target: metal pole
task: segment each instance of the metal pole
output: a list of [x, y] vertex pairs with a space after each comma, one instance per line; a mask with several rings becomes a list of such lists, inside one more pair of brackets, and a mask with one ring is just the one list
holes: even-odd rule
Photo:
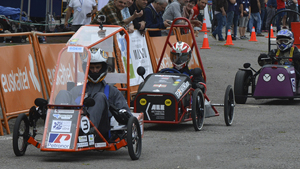
[[28, 22], [30, 19], [30, 10], [31, 4], [31, 0], [28, 0]]
[[[23, 5], [23, 0], [21, 0], [20, 13], [19, 22], [22, 22], [21, 21], [22, 17]], [[20, 23], [19, 24], [19, 28], [21, 28], [21, 23]]]
[[49, 0], [46, 0], [46, 12], [45, 19], [46, 23], [45, 27], [45, 31], [47, 31], [48, 21], [48, 17], [49, 9], [48, 4], [49, 6]]

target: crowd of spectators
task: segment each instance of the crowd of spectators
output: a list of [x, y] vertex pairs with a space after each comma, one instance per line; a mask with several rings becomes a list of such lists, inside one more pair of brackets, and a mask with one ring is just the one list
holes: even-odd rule
[[[296, 13], [288, 12], [289, 13], [279, 11], [287, 9], [293, 10], [299, 12], [300, 8], [298, 10], [298, 5], [300, 5], [300, 0], [212, 0], [214, 21], [213, 19], [212, 24], [213, 31], [212, 35], [216, 40], [218, 35], [218, 41], [224, 41], [222, 34], [223, 27], [226, 25], [225, 30], [225, 39], [227, 33], [229, 29], [233, 28], [233, 33], [232, 40], [241, 39], [250, 39], [245, 35], [246, 31], [251, 33], [253, 27], [255, 27], [256, 36], [264, 36], [261, 32], [268, 32], [270, 27], [270, 23], [273, 16], [278, 12], [280, 12], [271, 24], [275, 26], [277, 32], [284, 27], [291, 27], [291, 22], [295, 22], [299, 21], [299, 17]], [[239, 31], [240, 37], [237, 37], [237, 27], [239, 27]]]
[[[131, 34], [135, 29], [144, 34], [146, 28], [152, 28], [165, 29], [171, 26], [172, 21], [179, 17], [185, 17], [190, 21], [193, 27], [201, 27], [202, 23], [199, 19], [200, 11], [206, 7], [208, 0], [109, 0], [107, 4], [98, 11], [95, 10], [95, 0], [81, 1], [85, 4], [80, 3], [76, 4], [74, 0], [71, 0], [69, 4], [69, 9], [66, 17], [69, 18], [71, 11], [74, 10], [73, 30], [75, 31], [82, 25], [89, 24], [90, 16], [93, 14], [106, 16], [106, 24], [118, 25], [122, 26]], [[296, 13], [286, 12], [279, 12], [286, 9], [298, 11], [298, 7], [300, 0], [212, 0], [213, 17], [212, 26], [212, 35], [216, 40], [218, 35], [218, 41], [225, 41], [229, 29], [232, 29], [232, 40], [241, 39], [249, 39], [246, 35], [247, 31], [251, 37], [252, 28], [255, 27], [256, 36], [264, 36], [261, 32], [268, 32], [271, 20], [272, 17], [278, 12], [277, 18], [273, 20], [273, 24], [276, 28], [277, 33], [282, 27], [291, 27], [291, 22], [296, 22], [300, 19]], [[167, 31], [149, 31], [149, 36], [156, 36], [167, 35]], [[97, 17], [94, 17], [90, 24], [98, 24]], [[174, 24], [187, 24], [182, 20]], [[221, 34], [225, 32], [225, 37]], [[195, 31], [195, 35], [197, 36], [197, 31]], [[224, 26], [226, 31], [223, 31]], [[79, 5], [82, 7], [75, 7]], [[238, 38], [238, 32], [240, 36]]]

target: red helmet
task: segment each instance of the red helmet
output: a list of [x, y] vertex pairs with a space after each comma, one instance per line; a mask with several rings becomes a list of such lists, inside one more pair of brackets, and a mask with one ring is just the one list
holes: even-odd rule
[[170, 57], [171, 60], [174, 66], [177, 70], [179, 70], [186, 66], [190, 60], [191, 58], [191, 49], [189, 45], [187, 43], [179, 41], [179, 42], [174, 43], [172, 46]]

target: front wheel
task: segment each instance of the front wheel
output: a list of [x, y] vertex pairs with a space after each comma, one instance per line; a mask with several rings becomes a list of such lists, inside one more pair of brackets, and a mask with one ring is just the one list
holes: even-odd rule
[[27, 114], [20, 114], [17, 118], [15, 122], [15, 123], [13, 131], [13, 149], [16, 156], [22, 156], [24, 155], [28, 145], [27, 141], [29, 137], [29, 121], [26, 115]]
[[193, 122], [193, 124], [195, 131], [200, 131], [202, 128], [204, 123], [205, 113], [205, 102], [203, 94], [201, 90], [202, 89], [197, 88], [196, 89], [193, 93], [192, 100], [192, 109], [191, 114]]
[[234, 105], [235, 107], [234, 102], [235, 104], [234, 99], [234, 97], [233, 90], [231, 86], [232, 85], [228, 85], [226, 89], [225, 95], [224, 98], [224, 116], [225, 122], [227, 126], [231, 126], [233, 122], [234, 116]]
[[245, 104], [247, 99], [248, 93], [248, 91], [250, 84], [252, 73], [251, 71], [239, 70], [236, 74], [235, 79], [234, 86], [235, 102], [239, 104]]
[[140, 158], [142, 147], [142, 142], [141, 131], [139, 123], [137, 119], [137, 118], [132, 116], [132, 117], [129, 118], [127, 125], [127, 141], [128, 151], [130, 156], [132, 160], [136, 160]]

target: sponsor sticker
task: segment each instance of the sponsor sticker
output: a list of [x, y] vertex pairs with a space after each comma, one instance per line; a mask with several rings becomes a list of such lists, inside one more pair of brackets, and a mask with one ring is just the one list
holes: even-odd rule
[[70, 133], [54, 133], [50, 132], [49, 135], [47, 146], [47, 148], [54, 148], [65, 149], [69, 149], [70, 147], [71, 140], [72, 134]]
[[78, 139], [79, 142], [87, 142], [87, 136], [79, 136]]
[[294, 93], [295, 91], [296, 93], [296, 83], [295, 78], [291, 78], [292, 89]]
[[84, 142], [82, 143], [77, 143], [77, 147], [88, 147], [88, 142]]
[[88, 135], [89, 146], [90, 145], [94, 145], [94, 135], [92, 134], [90, 135]]
[[74, 110], [60, 109], [56, 109], [55, 108], [54, 113], [74, 113]]
[[72, 52], [83, 53], [84, 48], [79, 46], [69, 46], [67, 52]]
[[53, 114], [53, 116], [57, 119], [61, 119], [68, 120], [72, 118], [72, 115], [65, 115], [57, 114]]
[[190, 83], [187, 81], [181, 84], [181, 85], [175, 93], [175, 95], [178, 97], [176, 98], [180, 98], [186, 89], [189, 87]]
[[95, 143], [95, 147], [97, 148], [98, 147], [106, 147], [106, 143], [105, 142], [101, 142], [99, 143]]
[[70, 121], [69, 121], [53, 120], [52, 123], [51, 131], [60, 132], [70, 132], [71, 128], [71, 126], [72, 122]]

